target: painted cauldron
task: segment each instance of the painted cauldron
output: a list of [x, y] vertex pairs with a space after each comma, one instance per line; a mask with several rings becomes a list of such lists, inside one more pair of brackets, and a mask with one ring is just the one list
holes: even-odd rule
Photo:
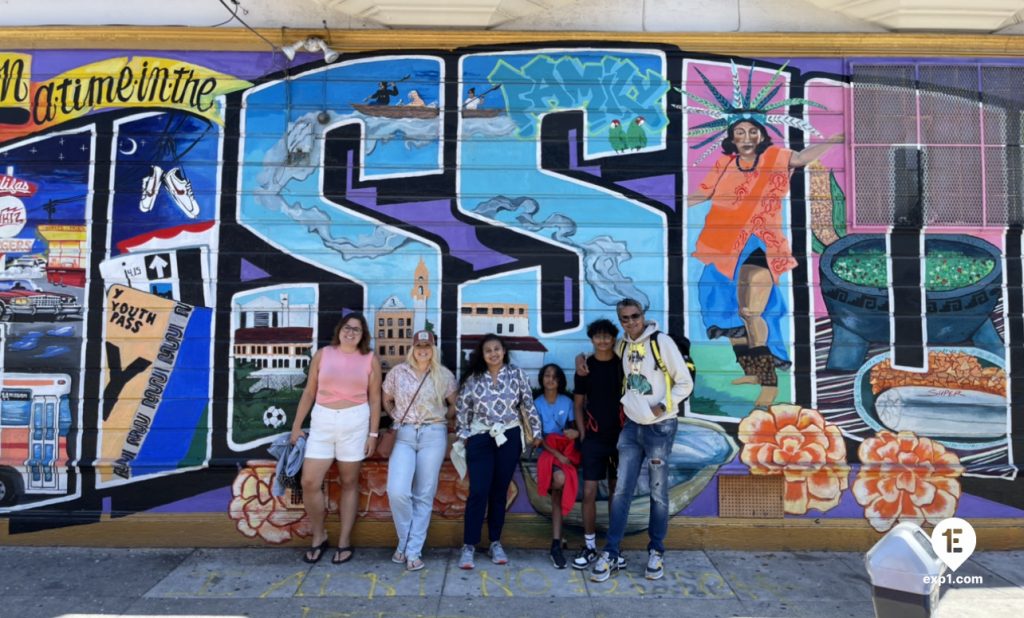
[[[927, 234], [925, 238], [926, 277], [924, 282], [926, 293], [927, 340], [929, 344], [957, 344], [966, 342], [999, 356], [1004, 354], [1003, 343], [989, 317], [1000, 299], [1002, 275], [1001, 254], [998, 248], [982, 239], [963, 235]], [[833, 338], [827, 362], [828, 370], [854, 371], [864, 362], [870, 342], [890, 342], [890, 308], [887, 278], [886, 237], [880, 234], [848, 235], [828, 246], [819, 260], [821, 291], [832, 322]]]

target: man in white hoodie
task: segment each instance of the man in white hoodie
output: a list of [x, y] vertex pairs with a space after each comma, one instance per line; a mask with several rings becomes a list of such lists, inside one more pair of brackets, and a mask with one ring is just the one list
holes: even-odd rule
[[[643, 459], [648, 459], [650, 486], [650, 505], [648, 557], [645, 578], [655, 580], [664, 577], [663, 553], [669, 515], [668, 484], [668, 459], [672, 450], [678, 423], [679, 406], [692, 392], [693, 382], [681, 352], [670, 336], [659, 332], [656, 322], [645, 320], [644, 309], [638, 300], [627, 298], [617, 303], [616, 310], [624, 331], [624, 338], [618, 345], [625, 375], [625, 387], [622, 402], [627, 418], [620, 434], [617, 446], [619, 455], [618, 480], [612, 500], [608, 533], [604, 550], [592, 567], [591, 580], [597, 582], [606, 581], [619, 565], [619, 552]], [[655, 332], [658, 355], [654, 351], [651, 341]]]

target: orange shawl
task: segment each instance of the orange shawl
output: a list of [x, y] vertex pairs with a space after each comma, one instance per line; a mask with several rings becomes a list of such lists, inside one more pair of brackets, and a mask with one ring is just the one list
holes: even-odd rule
[[744, 172], [736, 166], [736, 155], [721, 156], [699, 186], [699, 192], [712, 199], [712, 204], [697, 242], [694, 256], [702, 262], [713, 266], [725, 277], [733, 280], [740, 255], [752, 235], [764, 242], [769, 269], [776, 283], [782, 274], [797, 266], [783, 228], [782, 203], [789, 191], [790, 161], [793, 151], [771, 145], [760, 157], [756, 167], [752, 171]]

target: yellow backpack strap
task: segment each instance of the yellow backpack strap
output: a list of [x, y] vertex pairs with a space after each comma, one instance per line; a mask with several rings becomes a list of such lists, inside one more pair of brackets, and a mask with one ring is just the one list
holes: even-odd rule
[[[622, 361], [623, 357], [626, 347], [626, 342], [624, 338], [617, 343], [617, 354], [619, 358], [619, 363], [620, 369], [622, 366]], [[624, 370], [621, 385], [621, 389], [620, 389], [623, 394], [626, 392], [627, 380], [626, 372]]]
[[659, 369], [663, 374], [666, 386], [666, 404], [667, 410], [672, 410], [672, 398], [671, 389], [673, 385], [673, 381], [661, 356], [659, 347], [657, 340], [660, 331], [655, 331], [650, 338], [652, 352], [655, 358], [656, 363]]

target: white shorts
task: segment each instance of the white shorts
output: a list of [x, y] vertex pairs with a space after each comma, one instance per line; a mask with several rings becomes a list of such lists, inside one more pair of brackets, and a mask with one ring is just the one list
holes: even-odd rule
[[370, 413], [369, 404], [363, 404], [339, 410], [328, 408], [315, 403], [312, 409], [310, 427], [304, 457], [312, 459], [332, 459], [344, 462], [362, 461], [365, 457], [365, 447], [368, 437]]

